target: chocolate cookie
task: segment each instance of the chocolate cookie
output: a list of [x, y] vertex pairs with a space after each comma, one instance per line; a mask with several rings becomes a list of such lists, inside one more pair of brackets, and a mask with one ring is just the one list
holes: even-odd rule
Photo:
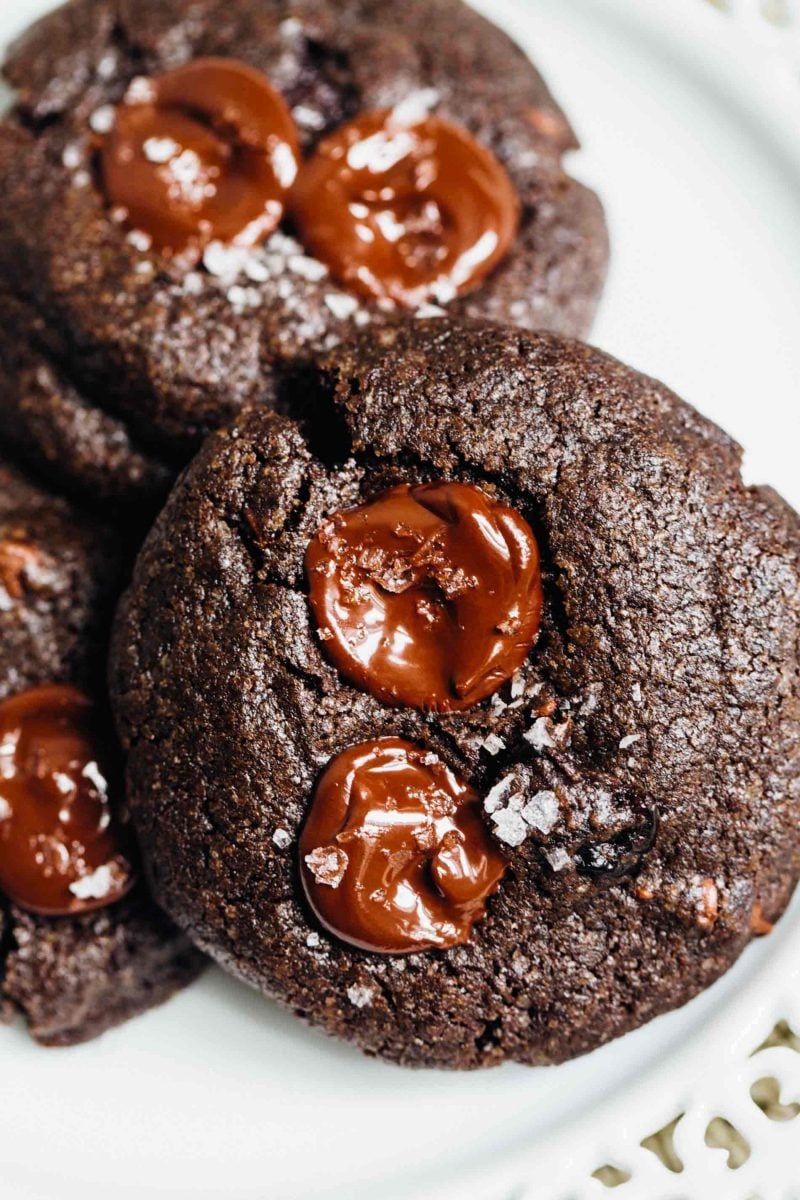
[[[309, 2], [200, 0], [189, 8], [175, 0], [73, 0], [37, 24], [11, 51], [4, 72], [17, 91], [17, 105], [0, 135], [4, 201], [0, 215], [0, 276], [24, 305], [8, 334], [40, 353], [73, 397], [69, 404], [27, 395], [24, 427], [14, 436], [38, 460], [58, 461], [60, 473], [83, 478], [68, 449], [77, 443], [87, 449], [86, 486], [94, 494], [96, 472], [106, 459], [113, 491], [126, 490], [126, 458], [146, 452], [176, 467], [186, 461], [204, 436], [252, 401], [283, 407], [283, 380], [359, 326], [379, 323], [396, 307], [483, 317], [572, 334], [588, 330], [608, 260], [605, 222], [596, 196], [564, 173], [563, 157], [578, 141], [536, 70], [507, 36], [457, 0]], [[129, 466], [131, 500], [139, 502], [142, 467]], [[60, 422], [56, 435], [47, 430], [51, 415]]]
[[103, 677], [109, 616], [125, 574], [117, 533], [32, 484], [7, 464], [0, 464], [0, 740], [4, 749], [0, 786], [0, 1013], [9, 1020], [17, 1010], [25, 1016], [32, 1036], [45, 1045], [65, 1045], [83, 1041], [162, 1001], [196, 977], [203, 959], [151, 900], [138, 876], [137, 856], [120, 809], [121, 770], [104, 698]]
[[127, 749], [130, 802], [156, 894], [181, 926], [224, 966], [330, 1032], [404, 1064], [470, 1068], [511, 1060], [548, 1064], [582, 1053], [682, 1003], [712, 982], [784, 910], [798, 875], [800, 528], [796, 514], [771, 490], [742, 485], [739, 447], [662, 385], [577, 342], [485, 326], [421, 320], [330, 354], [313, 394], [319, 436], [311, 444], [289, 419], [257, 409], [211, 437], [173, 494], [143, 550], [116, 627], [111, 676], [115, 715]]
[[13, 449], [15, 460], [22, 460], [61, 491], [117, 511], [120, 520], [137, 511], [146, 521], [163, 503], [176, 469], [134, 443], [124, 422], [87, 400], [43, 348], [47, 327], [34, 310], [9, 293], [0, 293], [0, 437], [7, 448]]

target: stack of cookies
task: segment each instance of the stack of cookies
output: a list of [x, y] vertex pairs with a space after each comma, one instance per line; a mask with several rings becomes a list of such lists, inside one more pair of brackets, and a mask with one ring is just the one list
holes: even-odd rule
[[629, 1030], [704, 989], [781, 915], [800, 872], [800, 520], [772, 490], [742, 484], [738, 446], [666, 388], [574, 339], [589, 332], [609, 253], [601, 204], [563, 165], [577, 139], [534, 67], [506, 36], [457, 0], [239, 0], [71, 0], [26, 34], [5, 62], [16, 103], [0, 130], [5, 196], [0, 222], [0, 596], [0, 997], [45, 1043], [80, 1041], [160, 1000], [196, 975], [206, 956], [324, 1030], [401, 1064], [458, 1068], [562, 1061]]

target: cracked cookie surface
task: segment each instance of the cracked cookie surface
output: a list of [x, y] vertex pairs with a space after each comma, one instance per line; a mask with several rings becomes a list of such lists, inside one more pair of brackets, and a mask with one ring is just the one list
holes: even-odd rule
[[[786, 905], [799, 871], [800, 535], [797, 516], [771, 490], [743, 486], [737, 445], [663, 386], [580, 343], [493, 327], [432, 321], [391, 329], [328, 356], [309, 401], [318, 413], [311, 440], [287, 418], [254, 409], [211, 438], [172, 496], [141, 555], [116, 628], [111, 680], [117, 721], [128, 751], [129, 797], [156, 893], [181, 926], [225, 967], [333, 1034], [404, 1064], [469, 1068], [502, 1062], [555, 1063], [598, 1045], [689, 999], [716, 978]], [[307, 545], [325, 518], [395, 485], [440, 479], [474, 484], [530, 522], [542, 553], [544, 604], [539, 638], [522, 668], [493, 696], [465, 712], [429, 713], [386, 706], [347, 683], [327, 661], [310, 613], [302, 564]], [[436, 753], [484, 798], [484, 817], [508, 860], [507, 872], [466, 945], [402, 957], [370, 954], [339, 942], [320, 928], [302, 899], [295, 846], [318, 774], [343, 749], [377, 737], [401, 737]]]
[[[99, 449], [85, 471], [85, 491], [95, 494], [97, 457], [107, 458], [113, 485], [137, 503], [141, 463], [128, 481], [119, 455], [146, 453], [177, 468], [189, 458], [206, 432], [227, 422], [247, 403], [279, 404], [283, 376], [350, 333], [354, 325], [380, 322], [382, 309], [335, 284], [324, 266], [307, 254], [287, 221], [262, 249], [247, 253], [215, 243], [194, 270], [155, 254], [141, 237], [112, 220], [94, 172], [98, 133], [133, 78], [160, 74], [200, 56], [235, 57], [266, 73], [291, 106], [306, 155], [330, 132], [363, 111], [392, 107], [418, 93], [437, 97], [436, 114], [464, 126], [499, 158], [512, 180], [523, 210], [513, 249], [482, 287], [449, 303], [448, 312], [579, 334], [588, 330], [606, 270], [608, 236], [597, 196], [565, 173], [562, 156], [577, 145], [573, 131], [533, 66], [507, 36], [457, 0], [414, 0], [399, 6], [385, 1], [245, 0], [235, 5], [208, 0], [187, 5], [176, 0], [73, 0], [35, 25], [11, 50], [4, 72], [17, 93], [17, 106], [0, 131], [4, 200], [0, 221], [0, 275], [34, 316], [14, 323], [16, 340], [34, 335], [34, 347], [82, 398], [71, 443], [98, 434], [85, 409], [117, 424], [102, 435], [114, 439], [115, 453]], [[47, 400], [29, 396], [22, 448], [36, 457], [59, 455], [59, 468], [76, 476], [79, 471], [55, 438], [47, 438]]]

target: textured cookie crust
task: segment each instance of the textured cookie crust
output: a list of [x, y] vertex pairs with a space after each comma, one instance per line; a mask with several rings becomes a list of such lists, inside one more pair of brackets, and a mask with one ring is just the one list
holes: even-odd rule
[[440, 97], [436, 112], [465, 125], [503, 161], [520, 195], [524, 210], [518, 238], [505, 262], [477, 292], [452, 303], [449, 311], [575, 334], [588, 330], [606, 270], [608, 236], [597, 196], [565, 174], [562, 155], [578, 143], [536, 70], [508, 37], [457, 0], [300, 0], [194, 0], [74, 0], [37, 24], [12, 50], [4, 70], [19, 99], [10, 124], [0, 128], [0, 166], [5, 196], [0, 217], [0, 274], [46, 327], [32, 330], [35, 344], [86, 399], [122, 422], [130, 437], [169, 461], [184, 462], [205, 432], [229, 420], [246, 402], [280, 403], [281, 378], [315, 353], [338, 342], [353, 324], [381, 321], [380, 310], [343, 292], [283, 229], [260, 251], [237, 263], [228, 255], [206, 255], [207, 268], [188, 272], [135, 245], [115, 222], [93, 180], [92, 122], [104, 105], [118, 101], [132, 78], [170, 68], [201, 55], [236, 56], [265, 71], [294, 109], [305, 149], [361, 111], [393, 105], [421, 89], [433, 88]]
[[[71, 683], [102, 696], [105, 652], [111, 611], [125, 575], [118, 534], [65, 502], [40, 490], [7, 465], [0, 463], [0, 698], [43, 683]], [[44, 1045], [66, 1045], [84, 1041], [164, 1000], [198, 975], [203, 959], [149, 897], [141, 883], [115, 906], [74, 917], [46, 918], [30, 914], [0, 900], [0, 1018], [10, 1019], [16, 1010], [24, 1013], [31, 1035]], [[7, 553], [8, 543], [27, 547], [30, 553], [21, 571], [18, 557]]]
[[47, 326], [36, 311], [9, 293], [0, 293], [0, 439], [18, 461], [25, 461], [36, 473], [63, 492], [113, 509], [121, 521], [138, 513], [144, 520], [159, 509], [174, 477], [175, 469], [134, 443], [124, 422], [87, 400], [44, 348], [48, 340]]
[[[173, 494], [141, 555], [115, 631], [111, 685], [119, 728], [129, 751], [129, 795], [157, 896], [180, 924], [223, 965], [328, 1031], [401, 1063], [465, 1068], [514, 1060], [544, 1064], [582, 1053], [682, 1003], [715, 979], [786, 905], [800, 869], [799, 536], [797, 516], [769, 489], [743, 487], [737, 445], [665, 388], [593, 349], [551, 336], [434, 321], [392, 331], [329, 357], [315, 399], [321, 436], [314, 447], [289, 420], [256, 409], [211, 438]], [[541, 636], [521, 673], [494, 698], [463, 714], [433, 715], [386, 707], [346, 684], [324, 660], [309, 617], [302, 567], [305, 546], [323, 517], [392, 483], [445, 477], [476, 483], [517, 508], [535, 529], [543, 552], [545, 607]], [[380, 734], [409, 738], [437, 752], [491, 802], [487, 819], [508, 848], [509, 870], [467, 946], [402, 958], [371, 955], [337, 943], [317, 926], [301, 899], [295, 845], [317, 773], [341, 749]]]

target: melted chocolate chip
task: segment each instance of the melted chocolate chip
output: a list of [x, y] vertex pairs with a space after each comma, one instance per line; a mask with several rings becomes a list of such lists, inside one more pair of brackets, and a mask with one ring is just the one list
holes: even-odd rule
[[38, 548], [25, 542], [8, 539], [0, 543], [0, 585], [12, 600], [20, 600], [25, 591], [25, 586], [29, 573], [41, 565], [43, 556]]
[[651, 849], [655, 841], [658, 827], [658, 816], [656, 810], [651, 810], [642, 822], [622, 830], [607, 841], [600, 843], [586, 843], [576, 852], [575, 861], [578, 871], [589, 876], [614, 880], [635, 872], [640, 868], [644, 855]]
[[109, 811], [109, 753], [98, 733], [96, 715], [91, 703], [80, 691], [62, 684], [29, 689], [0, 703], [0, 890], [17, 905], [45, 915], [68, 915], [104, 906], [117, 900], [133, 885], [133, 875], [121, 831]]
[[504, 257], [516, 235], [520, 206], [514, 187], [501, 163], [463, 128], [431, 115], [411, 125], [398, 120], [395, 109], [363, 114], [323, 141], [301, 170], [292, 198], [293, 214], [306, 245], [347, 286], [369, 297], [386, 298], [412, 309], [430, 300], [446, 301], [477, 286]]
[[435, 755], [399, 738], [384, 738], [351, 747], [333, 759], [319, 780], [299, 844], [302, 881], [309, 903], [322, 924], [342, 940], [367, 950], [394, 954], [451, 946], [468, 941], [473, 924], [484, 915], [488, 896], [497, 888], [506, 866], [484, 826], [477, 795]]
[[537, 634], [543, 605], [537, 543], [528, 523], [518, 514], [471, 485], [443, 482], [412, 486], [403, 483], [366, 504], [337, 514], [325, 522], [307, 548], [306, 565], [311, 605], [325, 654], [345, 676], [386, 703], [442, 711], [467, 709], [496, 690], [525, 661]]
[[299, 152], [294, 122], [283, 99], [262, 74], [241, 62], [207, 57], [150, 80], [137, 80], [116, 112], [114, 126], [99, 148], [102, 182], [110, 203], [124, 210], [127, 224], [148, 234], [163, 254], [174, 254], [214, 239], [246, 246], [257, 244], [276, 228], [283, 215], [285, 198], [297, 175]]

